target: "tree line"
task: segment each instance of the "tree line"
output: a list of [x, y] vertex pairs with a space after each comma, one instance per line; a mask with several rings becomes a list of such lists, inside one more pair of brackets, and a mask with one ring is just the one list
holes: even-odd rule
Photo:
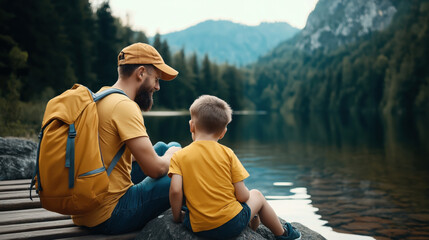
[[[200, 57], [195, 54], [185, 55], [185, 49], [172, 53], [167, 42], [158, 33], [150, 43], [161, 53], [166, 63], [181, 73], [174, 81], [168, 82], [161, 81], [161, 90], [154, 95], [155, 101], [154, 110], [186, 110], [195, 98], [203, 94], [215, 95], [227, 101], [234, 110], [296, 111], [302, 112], [321, 111], [347, 112], [351, 111], [425, 112], [429, 109], [429, 49], [429, 0], [393, 1], [398, 11], [389, 28], [381, 32], [374, 32], [357, 42], [327, 53], [320, 51], [309, 53], [296, 50], [288, 42], [280, 45], [251, 65], [239, 68], [233, 65], [214, 63], [207, 55]], [[20, 0], [10, 1], [0, 0], [0, 135], [23, 135], [32, 125], [39, 127], [46, 101], [69, 88], [75, 83], [80, 83], [95, 91], [104, 86], [112, 85], [117, 79], [117, 55], [122, 48], [135, 42], [150, 42], [144, 32], [134, 30], [126, 23], [113, 16], [107, 0], [94, 10], [88, 0], [48, 0], [28, 1]]]

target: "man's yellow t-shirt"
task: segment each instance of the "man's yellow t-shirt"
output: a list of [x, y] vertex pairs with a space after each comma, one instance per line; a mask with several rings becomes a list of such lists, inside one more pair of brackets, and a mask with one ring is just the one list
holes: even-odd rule
[[[97, 108], [99, 119], [99, 129], [100, 147], [105, 165], [107, 169], [115, 155], [126, 141], [133, 138], [148, 136], [144, 124], [142, 113], [138, 105], [126, 96], [121, 94], [112, 94], [97, 102]], [[127, 147], [121, 158], [109, 176], [109, 186], [108, 193], [101, 205], [92, 211], [82, 215], [76, 215], [72, 216], [73, 221], [76, 225], [80, 225], [89, 227], [93, 227], [100, 224], [109, 219], [115, 207], [119, 200], [133, 184], [131, 180], [131, 176], [132, 160], [131, 153]], [[104, 87], [100, 91], [108, 89], [111, 87]]]
[[175, 153], [171, 159], [168, 176], [175, 174], [181, 175], [183, 179], [183, 189], [189, 213], [191, 225], [194, 232], [198, 232], [217, 228], [230, 220], [234, 217], [242, 210], [242, 206], [235, 197], [235, 189], [233, 183], [241, 181], [250, 176], [239, 160], [231, 149], [214, 141], [195, 141], [190, 145]]

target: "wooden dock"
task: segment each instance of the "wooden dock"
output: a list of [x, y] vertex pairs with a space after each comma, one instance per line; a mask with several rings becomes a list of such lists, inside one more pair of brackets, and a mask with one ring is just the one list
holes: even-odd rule
[[41, 203], [34, 189], [32, 190], [33, 202], [29, 198], [29, 189], [30, 179], [18, 180], [0, 181], [0, 240], [7, 239], [65, 239], [69, 238], [90, 239], [133, 239], [137, 236], [138, 232], [120, 235], [103, 235], [95, 234], [87, 229], [80, 227], [74, 225], [70, 216], [56, 213], [41, 208]]

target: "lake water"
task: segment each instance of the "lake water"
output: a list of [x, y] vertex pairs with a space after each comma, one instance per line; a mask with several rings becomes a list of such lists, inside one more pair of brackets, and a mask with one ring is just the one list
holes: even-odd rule
[[[429, 118], [425, 116], [381, 116], [376, 114], [350, 115], [315, 114], [311, 115], [287, 114], [267, 114], [261, 113], [251, 114], [242, 113], [234, 115], [225, 138], [219, 142], [232, 148], [251, 175], [245, 182], [249, 189], [254, 188], [261, 190], [280, 217], [291, 222], [299, 222], [320, 233], [328, 239], [429, 239]], [[178, 141], [184, 146], [192, 142], [188, 122], [190, 118], [186, 113], [144, 113], [145, 124], [152, 142], [163, 141]]]

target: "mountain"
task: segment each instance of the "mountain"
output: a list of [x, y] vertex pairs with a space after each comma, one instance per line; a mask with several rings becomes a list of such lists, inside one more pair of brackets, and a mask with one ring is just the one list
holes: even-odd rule
[[254, 91], [248, 99], [256, 99], [256, 108], [286, 111], [299, 111], [303, 112], [318, 111], [408, 113], [427, 112], [429, 108], [429, 20], [429, 0], [410, 0], [406, 1], [396, 0], [320, 0], [310, 15], [305, 28], [292, 39], [280, 44], [267, 54], [261, 57], [254, 66]]
[[173, 53], [184, 48], [187, 55], [195, 52], [201, 58], [207, 53], [210, 59], [218, 63], [228, 62], [230, 64], [235, 64], [241, 66], [248, 64], [257, 60], [260, 55], [264, 54], [281, 42], [290, 38], [300, 31], [284, 22], [266, 23], [262, 23], [257, 26], [249, 26], [228, 21], [222, 20], [207, 20], [184, 30], [167, 34], [161, 36], [163, 40], [167, 41]]
[[293, 42], [294, 46], [299, 49], [308, 51], [312, 51], [316, 49], [321, 49], [328, 51], [347, 44], [352, 43], [365, 36], [375, 31], [380, 31], [386, 29], [389, 25], [393, 17], [397, 10], [390, 0], [369, 0], [361, 1], [339, 0], [320, 0], [317, 4], [313, 12], [309, 15], [306, 26], [295, 38]]

